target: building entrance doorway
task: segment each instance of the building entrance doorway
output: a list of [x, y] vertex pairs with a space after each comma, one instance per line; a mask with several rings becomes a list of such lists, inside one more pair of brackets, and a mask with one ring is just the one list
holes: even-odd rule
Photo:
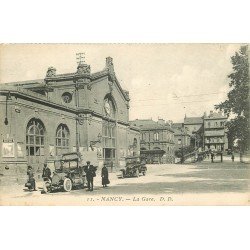
[[42, 122], [38, 119], [34, 119], [36, 118], [30, 120], [27, 126], [26, 131], [26, 153], [28, 165], [37, 166], [41, 165], [44, 163], [45, 155], [45, 128]]
[[104, 148], [104, 152], [103, 153], [105, 161], [106, 160], [111, 160], [115, 159], [115, 149], [109, 148]]
[[104, 162], [107, 166], [107, 167], [111, 169], [112, 172], [114, 165], [116, 161], [116, 136], [115, 131], [116, 133], [116, 128], [114, 123], [104, 123], [103, 126], [103, 156]]

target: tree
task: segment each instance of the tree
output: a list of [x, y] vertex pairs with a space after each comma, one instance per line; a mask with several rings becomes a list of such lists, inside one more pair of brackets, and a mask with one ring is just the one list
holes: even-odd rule
[[250, 109], [249, 88], [249, 72], [248, 49], [248, 45], [242, 46], [238, 52], [235, 52], [235, 55], [231, 57], [233, 72], [227, 76], [230, 80], [229, 85], [231, 89], [227, 96], [227, 100], [215, 106], [215, 108], [223, 111], [229, 117], [233, 117], [226, 124], [228, 131], [228, 138], [231, 148], [234, 141], [238, 140], [240, 152], [244, 152], [244, 151], [249, 149], [249, 113]]

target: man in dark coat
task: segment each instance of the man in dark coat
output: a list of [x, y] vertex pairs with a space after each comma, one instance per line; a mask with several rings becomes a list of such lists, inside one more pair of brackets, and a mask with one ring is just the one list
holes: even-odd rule
[[213, 164], [214, 160], [214, 154], [215, 153], [211, 152], [211, 161]]
[[30, 189], [28, 190], [32, 191], [32, 188], [34, 191], [38, 191], [36, 189], [36, 184], [34, 176], [34, 172], [32, 168], [32, 166], [28, 166], [27, 174], [28, 176], [28, 183], [32, 184], [31, 185]]
[[110, 183], [109, 179], [109, 175], [108, 170], [106, 166], [107, 165], [104, 165], [101, 172], [102, 182], [103, 187], [107, 187], [107, 183], [108, 184]]
[[49, 179], [51, 182], [52, 180], [51, 175], [51, 171], [49, 167], [48, 169], [47, 163], [44, 163], [43, 174], [42, 172], [42, 177], [44, 180]]
[[87, 163], [87, 166], [85, 166], [84, 171], [85, 171], [88, 184], [88, 191], [93, 191], [93, 179], [96, 175], [95, 171], [96, 171], [95, 167], [92, 165], [90, 165], [90, 161], [85, 162]]
[[234, 162], [234, 155], [233, 151], [231, 156], [232, 162]]

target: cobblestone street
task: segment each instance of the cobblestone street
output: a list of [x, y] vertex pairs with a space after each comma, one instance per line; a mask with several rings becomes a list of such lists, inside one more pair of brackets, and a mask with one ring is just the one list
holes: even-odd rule
[[101, 179], [99, 175], [94, 179], [94, 192], [86, 192], [86, 189], [74, 190], [69, 193], [64, 192], [60, 192], [48, 194], [41, 194], [43, 182], [37, 182], [38, 192], [29, 192], [21, 185], [14, 185], [1, 187], [1, 204], [52, 205], [77, 205], [99, 205], [100, 201], [104, 205], [125, 205], [126, 203], [137, 205], [139, 201], [141, 205], [159, 205], [164, 204], [173, 205], [190, 204], [194, 205], [205, 204], [217, 205], [230, 204], [246, 204], [249, 199], [249, 165], [237, 162], [224, 161], [223, 163], [211, 163], [208, 160], [201, 163], [180, 165], [165, 164], [163, 165], [148, 165], [148, 171], [146, 176], [141, 176], [138, 178], [132, 178], [118, 179], [115, 173], [110, 174], [111, 185], [107, 188], [102, 188], [101, 183]]

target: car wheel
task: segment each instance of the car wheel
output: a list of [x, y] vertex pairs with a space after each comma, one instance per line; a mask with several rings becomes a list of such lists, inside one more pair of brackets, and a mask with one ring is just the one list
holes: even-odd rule
[[146, 172], [143, 172], [143, 176], [147, 175], [146, 174]]
[[49, 188], [48, 188], [50, 184], [50, 182], [46, 181], [43, 183], [43, 189], [44, 193], [48, 193], [49, 192]]
[[63, 187], [64, 191], [69, 192], [72, 190], [72, 182], [69, 178], [65, 178], [64, 180]]
[[136, 172], [136, 176], [138, 179], [139, 175], [139, 170], [137, 168]]
[[121, 179], [124, 179], [124, 173], [125, 172], [121, 171]]

